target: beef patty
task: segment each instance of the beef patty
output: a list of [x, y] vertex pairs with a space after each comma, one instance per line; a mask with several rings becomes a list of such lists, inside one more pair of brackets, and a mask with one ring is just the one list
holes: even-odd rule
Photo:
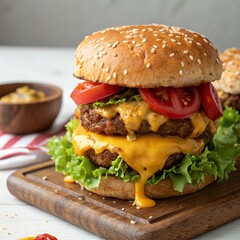
[[221, 102], [223, 106], [227, 106], [232, 107], [238, 110], [239, 112], [240, 110], [240, 94], [233, 95], [233, 94], [222, 92], [224, 91], [217, 90], [219, 91], [217, 91]]
[[[96, 112], [94, 108], [91, 107], [91, 105], [84, 105], [76, 111], [80, 111], [80, 114], [77, 114], [77, 116], [80, 115], [81, 124], [86, 130], [100, 134], [105, 135], [116, 135], [127, 136], [128, 132], [125, 126], [123, 121], [118, 114], [114, 117], [110, 119], [103, 117]], [[190, 136], [193, 130], [193, 127], [190, 118], [186, 118], [184, 119], [169, 119], [160, 126], [157, 132], [153, 132], [163, 137], [170, 136], [177, 136], [183, 138]], [[144, 134], [151, 133], [150, 126], [146, 120], [142, 120], [140, 127], [134, 134]]]
[[[98, 166], [100, 166], [108, 168], [112, 165], [112, 161], [116, 159], [118, 157], [118, 153], [112, 153], [112, 152], [108, 150], [104, 150], [102, 153], [98, 154], [95, 153], [94, 149], [90, 149], [86, 151], [85, 154], [92, 162]], [[165, 164], [163, 169], [168, 169], [175, 165], [183, 159], [184, 155], [185, 154], [179, 153], [175, 154], [173, 154], [169, 156]], [[210, 130], [210, 126], [208, 125], [205, 130], [197, 139], [202, 139], [206, 145], [212, 138], [212, 134]]]

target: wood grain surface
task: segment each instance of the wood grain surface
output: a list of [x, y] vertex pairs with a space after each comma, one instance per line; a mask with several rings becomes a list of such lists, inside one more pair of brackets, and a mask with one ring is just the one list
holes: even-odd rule
[[130, 239], [159, 239], [163, 240], [170, 239], [190, 239], [206, 232], [239, 217], [240, 215], [240, 183], [239, 165], [237, 171], [232, 173], [228, 181], [221, 183], [214, 183], [202, 190], [192, 194], [184, 196], [172, 198], [157, 200], [157, 206], [152, 208], [142, 209], [137, 209], [131, 202], [112, 198], [103, 198], [80, 188], [76, 183], [65, 183], [63, 180], [63, 175], [54, 171], [54, 163], [50, 161], [19, 170], [11, 175], [8, 179], [7, 184], [9, 191], [18, 198], [28, 203], [89, 231], [106, 239], [116, 239], [121, 240]]

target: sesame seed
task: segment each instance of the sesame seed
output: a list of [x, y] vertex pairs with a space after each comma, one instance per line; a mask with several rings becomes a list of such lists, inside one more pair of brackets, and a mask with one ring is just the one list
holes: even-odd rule
[[166, 28], [163, 28], [158, 31], [162, 32], [167, 31], [164, 29]]
[[121, 42], [125, 43], [129, 43], [129, 41], [128, 40], [124, 40]]
[[160, 38], [156, 39], [157, 42], [161, 42], [162, 40], [163, 39], [158, 39]]
[[194, 43], [190, 40], [189, 42], [188, 40], [189, 44], [190, 44]]
[[115, 42], [113, 45], [112, 43], [112, 48], [116, 48], [117, 46], [117, 44]]
[[156, 51], [155, 47], [154, 49], [153, 47], [151, 50], [151, 53], [155, 53]]
[[[94, 57], [92, 56], [88, 56], [88, 59], [92, 59]], [[79, 62], [84, 62], [82, 60]]]
[[95, 55], [95, 58], [98, 59], [100, 58], [99, 55]]
[[140, 47], [143, 45], [141, 44], [137, 44], [134, 46]]
[[43, 176], [42, 179], [43, 180], [48, 180], [48, 177], [47, 176]]
[[177, 44], [179, 45], [183, 44], [182, 43], [178, 41]]
[[135, 220], [131, 220], [130, 222], [132, 225], [136, 224], [136, 221]]
[[82, 196], [77, 199], [82, 201], [83, 199], [84, 201], [84, 197]]
[[172, 53], [168, 56], [172, 57], [176, 54]]
[[125, 69], [123, 73], [125, 74], [123, 75], [127, 75], [128, 73], [127, 69]]
[[154, 48], [157, 49], [158, 49], [158, 46], [157, 45], [153, 45]]
[[142, 32], [146, 32], [148, 30], [146, 29], [142, 29]]
[[191, 55], [188, 57], [192, 60], [193, 60], [193, 56]]
[[150, 62], [149, 64], [148, 62], [146, 65], [147, 68], [150, 68], [151, 66]]
[[206, 52], [205, 54], [204, 52], [204, 56], [207, 56]]
[[142, 43], [148, 42], [147, 41], [147, 39], [145, 37], [143, 40], [142, 38]]
[[116, 53], [111, 54], [115, 57], [117, 57], [119, 55]]
[[89, 38], [88, 34], [86, 37], [85, 35], [85, 39]]
[[117, 76], [116, 72], [113, 73], [113, 78], [116, 78]]
[[235, 73], [236, 76], [240, 75], [240, 71], [238, 71], [236, 72]]
[[154, 216], [149, 216], [149, 219], [152, 219], [153, 217]]
[[92, 61], [92, 65], [94, 66], [95, 65], [95, 61]]
[[111, 78], [111, 76], [108, 76], [106, 79], [108, 82]]
[[100, 40], [105, 40], [105, 37], [101, 37], [103, 38], [100, 38]]
[[156, 34], [152, 34], [156, 37], [159, 35], [155, 33]]
[[132, 44], [135, 45], [136, 41], [134, 40], [133, 39]]
[[95, 48], [98, 48], [100, 44], [98, 42], [95, 46]]
[[135, 208], [138, 209], [138, 210], [142, 208], [138, 206]]
[[132, 39], [134, 37], [130, 35], [127, 35], [126, 38], [128, 39]]
[[185, 64], [182, 60], [181, 65], [183, 68], [185, 65]]
[[198, 63], [201, 64], [201, 60], [199, 59], [197, 59]]
[[197, 42], [196, 44], [199, 46], [201, 46], [201, 43]]
[[108, 68], [110, 67], [106, 67], [105, 69], [105, 73], [106, 71], [108, 73], [110, 69]]
[[183, 53], [184, 54], [188, 54], [188, 50], [184, 50]]
[[204, 40], [204, 42], [208, 43], [208, 42], [206, 38], [202, 39]]
[[125, 208], [123, 208], [120, 210], [125, 211]]
[[183, 71], [182, 68], [179, 72], [180, 75], [183, 75]]
[[108, 47], [111, 47], [113, 45], [109, 43], [105, 45]]
[[171, 39], [172, 42], [176, 42], [176, 40], [175, 39]]
[[99, 65], [101, 69], [104, 65], [104, 64], [102, 61]]
[[172, 37], [173, 36], [174, 36], [171, 32], [168, 36]]
[[133, 50], [134, 47], [132, 47], [134, 46], [129, 44], [128, 47], [130, 50]]
[[164, 44], [163, 43], [162, 48], [166, 48], [166, 44]]
[[104, 47], [102, 47], [98, 50], [101, 51], [105, 50], [104, 49]]

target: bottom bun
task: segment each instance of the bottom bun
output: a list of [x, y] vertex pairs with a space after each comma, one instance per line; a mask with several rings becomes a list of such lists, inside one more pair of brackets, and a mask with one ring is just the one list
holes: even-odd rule
[[[87, 190], [102, 196], [119, 198], [120, 199], [133, 200], [135, 191], [134, 186], [136, 185], [132, 182], [125, 182], [121, 179], [116, 178], [111, 176], [107, 178], [102, 178], [99, 185], [98, 189], [92, 189], [87, 187], [80, 182], [77, 182]], [[171, 197], [189, 194], [197, 191], [203, 188], [216, 180], [213, 178], [215, 177], [205, 176], [204, 181], [196, 185], [186, 184], [182, 192], [177, 191], [173, 189], [173, 183], [171, 179], [162, 180], [157, 184], [153, 185], [147, 184], [145, 187], [145, 195], [150, 198], [162, 198]]]

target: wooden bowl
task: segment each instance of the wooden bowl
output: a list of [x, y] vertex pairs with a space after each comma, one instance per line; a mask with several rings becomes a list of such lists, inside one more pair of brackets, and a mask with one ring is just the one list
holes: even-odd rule
[[46, 98], [32, 103], [8, 103], [0, 102], [0, 131], [13, 134], [26, 134], [36, 132], [44, 131], [50, 128], [60, 111], [62, 103], [62, 91], [59, 87], [51, 85], [36, 83], [25, 82], [21, 83], [16, 83], [0, 84], [0, 98], [10, 93], [15, 91], [18, 87], [28, 86], [31, 88], [44, 92], [46, 94]]

